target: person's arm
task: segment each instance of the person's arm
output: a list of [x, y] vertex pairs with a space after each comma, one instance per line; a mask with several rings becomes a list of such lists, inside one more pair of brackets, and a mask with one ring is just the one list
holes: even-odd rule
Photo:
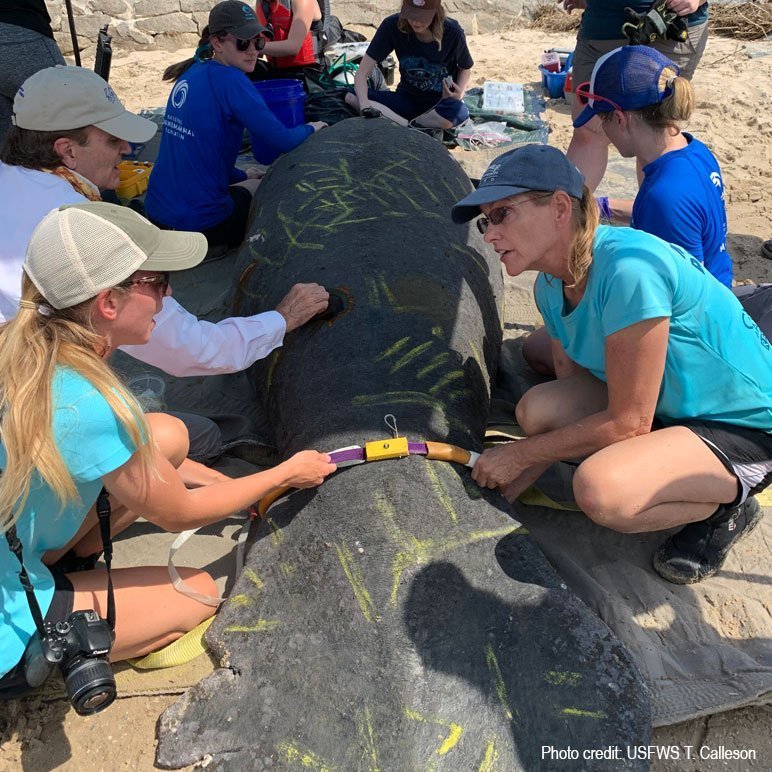
[[629, 226], [632, 219], [633, 201], [631, 200], [603, 197], [596, 197], [599, 207], [601, 215], [601, 220], [605, 220], [616, 225], [620, 225]]
[[[588, 456], [607, 446], [650, 431], [664, 371], [669, 331], [669, 317], [657, 317], [636, 323], [608, 336], [605, 343], [606, 373], [609, 399], [607, 408], [580, 421], [555, 430], [523, 439], [485, 452], [474, 467], [472, 477], [483, 487], [502, 487], [524, 474], [529, 468], [547, 465], [559, 460]], [[509, 497], [523, 492], [507, 490]]]
[[315, 11], [318, 7], [317, 0], [292, 0], [291, 6], [292, 16], [292, 22], [286, 39], [278, 41], [267, 41], [261, 53], [269, 57], [293, 56], [299, 52], [312, 25]]
[[471, 69], [459, 69], [450, 89], [443, 82], [443, 98], [454, 98], [462, 101], [470, 80], [472, 71]]
[[155, 317], [156, 324], [149, 342], [143, 345], [123, 346], [122, 350], [139, 360], [157, 367], [176, 377], [238, 372], [245, 369], [281, 345], [285, 334], [297, 328], [327, 308], [329, 293], [319, 284], [295, 284], [274, 310], [247, 317], [232, 317], [216, 323], [200, 320], [181, 306], [171, 297], [164, 298], [161, 312]]
[[368, 96], [368, 78], [373, 71], [377, 63], [374, 59], [367, 54], [365, 54], [360, 62], [354, 78], [354, 91], [358, 101], [360, 112], [371, 105]]
[[701, 6], [707, 3], [709, 0], [667, 0], [667, 6], [679, 16], [687, 16], [693, 13]]
[[550, 338], [550, 344], [556, 378], [561, 379], [566, 378], [585, 369], [573, 361], [568, 355], [559, 340]]
[[337, 468], [330, 462], [328, 455], [309, 450], [300, 452], [273, 468], [244, 477], [220, 482], [192, 489], [186, 488], [180, 476], [164, 455], [157, 451], [154, 455], [157, 474], [144, 475], [137, 452], [117, 469], [104, 475], [102, 479], [108, 492], [122, 504], [165, 530], [174, 532], [214, 523], [253, 504], [274, 488], [287, 486], [306, 489], [321, 484], [325, 477]]
[[556, 0], [557, 4], [563, 4], [563, 7], [566, 13], [570, 14], [574, 9], [583, 10], [588, 6], [586, 0]]

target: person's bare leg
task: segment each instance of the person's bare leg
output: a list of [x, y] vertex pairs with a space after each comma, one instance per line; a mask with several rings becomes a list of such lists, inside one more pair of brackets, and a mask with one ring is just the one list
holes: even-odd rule
[[[606, 385], [587, 372], [583, 371], [566, 378], [538, 385], [528, 390], [518, 403], [515, 410], [517, 422], [528, 436], [542, 434], [576, 422], [589, 415], [599, 412], [607, 407], [608, 401]], [[538, 479], [551, 464], [546, 463], [531, 466], [501, 490], [510, 503]]]
[[621, 532], [637, 533], [661, 530], [706, 519], [722, 504], [732, 502], [737, 496], [738, 482], [705, 443], [688, 428], [678, 426], [656, 431], [611, 445], [592, 455], [580, 465], [574, 478], [574, 493], [578, 505], [596, 523]]
[[[114, 570], [113, 574], [116, 608], [115, 642], [110, 655], [111, 661], [117, 661], [150, 653], [172, 642], [214, 614], [216, 608], [198, 602], [175, 590], [171, 583], [167, 567], [136, 567]], [[74, 610], [93, 609], [105, 619], [107, 611], [107, 575], [104, 569], [67, 574], [74, 587]], [[218, 596], [217, 588], [210, 575], [197, 569], [179, 568], [179, 572], [184, 581], [199, 593], [211, 596]]]
[[555, 377], [555, 371], [550, 339], [545, 327], [540, 327], [528, 335], [523, 342], [522, 351], [523, 356], [526, 362], [533, 371], [541, 375]]
[[432, 109], [415, 118], [413, 122], [415, 125], [426, 128], [449, 129], [453, 127], [453, 123], [439, 114], [436, 110]]
[[[594, 192], [604, 175], [608, 162], [609, 141], [603, 131], [600, 119], [594, 116], [589, 122], [582, 127], [574, 130], [566, 155], [579, 169], [585, 177], [585, 181], [590, 190]], [[584, 107], [578, 99], [574, 99], [572, 107], [572, 119], [577, 117]]]

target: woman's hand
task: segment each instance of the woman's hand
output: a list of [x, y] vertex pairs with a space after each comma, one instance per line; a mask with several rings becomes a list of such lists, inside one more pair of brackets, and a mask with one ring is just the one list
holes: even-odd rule
[[574, 9], [580, 9], [578, 10], [586, 9], [587, 5], [586, 0], [558, 0], [557, 1], [559, 5], [562, 1], [563, 7], [566, 13], [570, 14]]
[[311, 450], [305, 450], [297, 453], [276, 468], [286, 473], [285, 486], [300, 488], [307, 488], [320, 485], [325, 477], [336, 470], [336, 465], [330, 462], [330, 455]]
[[685, 16], [695, 12], [706, 0], [667, 0], [667, 6], [679, 16]]
[[328, 127], [328, 123], [321, 121], [313, 121], [308, 124], [313, 128], [313, 132], [317, 132], [323, 129]]
[[480, 487], [491, 488], [504, 488], [529, 467], [531, 463], [524, 463], [518, 450], [516, 441], [507, 444], [485, 450], [475, 464], [471, 474], [472, 478]]
[[462, 100], [464, 95], [464, 90], [456, 83], [452, 79], [448, 78], [443, 80], [443, 98], [451, 98], [459, 100]]
[[266, 170], [261, 167], [254, 165], [250, 165], [245, 168], [245, 172], [248, 179], [261, 179], [266, 175]]

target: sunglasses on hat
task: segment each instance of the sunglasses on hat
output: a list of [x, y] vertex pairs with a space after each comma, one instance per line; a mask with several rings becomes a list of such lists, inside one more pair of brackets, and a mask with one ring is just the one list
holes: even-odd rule
[[574, 93], [582, 105], [587, 105], [590, 100], [602, 102], [610, 105], [616, 111], [622, 111], [622, 109], [617, 103], [610, 99], [594, 93], [589, 90], [590, 82], [588, 81], [575, 87]]

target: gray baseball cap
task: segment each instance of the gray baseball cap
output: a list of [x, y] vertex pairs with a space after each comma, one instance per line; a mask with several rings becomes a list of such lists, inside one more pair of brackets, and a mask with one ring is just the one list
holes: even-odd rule
[[14, 100], [12, 121], [16, 127], [37, 131], [66, 131], [94, 125], [111, 135], [128, 142], [141, 143], [150, 140], [157, 130], [157, 124], [127, 111], [109, 84], [93, 71], [80, 67], [58, 65], [40, 70], [28, 78], [19, 88]]
[[452, 221], [462, 223], [482, 214], [479, 206], [530, 191], [552, 191], [563, 190], [571, 196], [581, 200], [584, 184], [584, 176], [563, 152], [554, 147], [541, 144], [527, 144], [504, 153], [492, 162], [482, 177], [476, 190], [454, 205], [451, 212]]
[[248, 40], [266, 32], [266, 28], [258, 21], [253, 7], [237, 0], [226, 0], [214, 6], [210, 12], [208, 19], [209, 34], [215, 34], [221, 32], [227, 32], [239, 39]]

